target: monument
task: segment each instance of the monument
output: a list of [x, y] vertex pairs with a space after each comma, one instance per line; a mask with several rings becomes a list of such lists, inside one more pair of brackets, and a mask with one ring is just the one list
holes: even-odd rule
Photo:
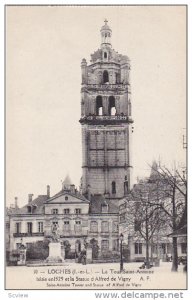
[[55, 223], [52, 227], [52, 231], [51, 242], [49, 244], [49, 255], [46, 260], [47, 263], [60, 263], [64, 262], [64, 258], [62, 256], [62, 248], [60, 240], [59, 229], [58, 225], [56, 224]]

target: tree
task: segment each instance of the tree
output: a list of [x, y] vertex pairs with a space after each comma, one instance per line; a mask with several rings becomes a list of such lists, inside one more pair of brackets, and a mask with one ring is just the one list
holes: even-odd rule
[[[159, 181], [163, 183], [164, 188], [160, 192], [161, 200], [157, 206], [165, 213], [167, 217], [168, 223], [174, 233], [183, 223], [188, 221], [186, 220], [187, 214], [187, 181], [185, 176], [181, 176], [180, 172], [177, 170], [174, 171], [174, 175], [167, 167], [160, 167], [155, 169], [152, 166], [153, 172], [154, 170], [159, 177]], [[172, 271], [177, 271], [178, 267], [177, 239], [177, 236], [174, 235], [172, 238], [173, 252], [173, 256]]]
[[[134, 235], [143, 238], [146, 244], [146, 257], [147, 267], [149, 267], [149, 246], [153, 244], [154, 237], [158, 237], [160, 234], [166, 236], [168, 235], [168, 228], [170, 228], [173, 232], [179, 228], [182, 219], [184, 219], [187, 213], [187, 183], [185, 178], [183, 178], [177, 169], [173, 175], [168, 168], [158, 168], [157, 164], [154, 161], [151, 171], [150, 177], [136, 184], [125, 199], [126, 209], [126, 226], [130, 227], [134, 225]], [[177, 271], [178, 266], [177, 249], [177, 236], [172, 236], [173, 252], [173, 258], [172, 271]]]
[[152, 240], [155, 234], [164, 228], [165, 220], [165, 213], [161, 210], [157, 204], [159, 200], [157, 192], [157, 187], [156, 183], [150, 182], [147, 178], [146, 180], [142, 181], [134, 186], [128, 197], [126, 198], [127, 202], [127, 208], [128, 212], [127, 217], [127, 225], [134, 227], [135, 237], [142, 237], [146, 244], [146, 265], [148, 269], [150, 266], [149, 247], [152, 246]]

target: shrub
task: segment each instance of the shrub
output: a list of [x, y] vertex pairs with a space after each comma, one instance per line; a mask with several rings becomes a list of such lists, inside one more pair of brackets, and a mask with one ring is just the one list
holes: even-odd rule
[[37, 260], [35, 259], [43, 260], [47, 258], [49, 254], [49, 246], [48, 248], [49, 241], [47, 240], [43, 240], [45, 241], [38, 241], [34, 243], [31, 244], [28, 248], [26, 254], [26, 259], [29, 260]]
[[100, 254], [99, 259], [105, 259], [103, 260], [107, 259], [111, 259], [111, 260], [115, 259], [119, 259], [120, 258], [120, 254], [116, 252], [108, 251], [106, 252], [104, 252]]

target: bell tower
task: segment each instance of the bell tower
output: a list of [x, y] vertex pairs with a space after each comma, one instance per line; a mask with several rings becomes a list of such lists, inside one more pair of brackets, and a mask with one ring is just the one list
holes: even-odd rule
[[82, 167], [83, 171], [82, 182], [82, 193], [89, 198], [91, 195], [100, 194], [111, 200], [116, 200], [120, 199], [127, 194], [130, 188], [132, 163], [130, 151], [132, 130], [131, 105], [130, 68], [130, 62], [128, 57], [117, 52], [112, 48], [111, 41], [112, 31], [108, 24], [107, 19], [101, 29], [101, 47], [93, 53], [89, 65], [84, 58], [81, 64], [82, 76], [81, 99], [81, 116], [80, 121], [82, 128], [82, 146], [83, 162]]

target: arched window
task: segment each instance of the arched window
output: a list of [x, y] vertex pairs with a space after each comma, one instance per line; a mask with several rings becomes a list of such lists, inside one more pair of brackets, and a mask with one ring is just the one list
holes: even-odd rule
[[113, 96], [110, 96], [109, 99], [109, 115], [115, 115], [116, 114], [115, 99]]
[[112, 183], [112, 194], [116, 194], [116, 182], [114, 180]]
[[125, 181], [124, 184], [124, 194], [126, 195], [128, 192], [128, 181]]
[[75, 245], [75, 249], [78, 254], [81, 250], [81, 241], [80, 240], [76, 240]]
[[116, 84], [119, 84], [120, 82], [120, 74], [119, 73], [115, 73], [116, 77]]
[[96, 101], [96, 115], [103, 115], [103, 110], [102, 97], [101, 96], [97, 96]]
[[104, 58], [107, 58], [107, 52], [104, 52]]
[[127, 175], [125, 176], [124, 187], [124, 195], [128, 194], [128, 184]]
[[109, 78], [108, 71], [105, 70], [103, 73], [103, 83], [105, 83], [109, 82]]

